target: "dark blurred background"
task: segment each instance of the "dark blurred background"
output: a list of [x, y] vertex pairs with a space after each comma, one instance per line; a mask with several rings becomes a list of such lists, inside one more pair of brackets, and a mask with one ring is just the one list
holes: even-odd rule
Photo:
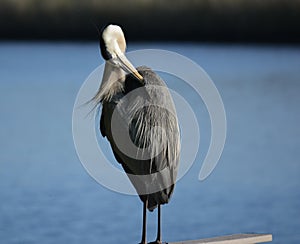
[[25, 39], [58, 40], [94, 40], [98, 36], [94, 25], [101, 26], [109, 22], [120, 23], [125, 30], [129, 40], [142, 41], [168, 41], [172, 40], [185, 41], [242, 42], [270, 42], [274, 43], [289, 42], [296, 43], [300, 41], [300, 0], [200, 0], [178, 0], [168, 1], [146, 0], [127, 0], [123, 1], [115, 0], [54, 0], [50, 1], [32, 0], [0, 0], [0, 39], [12, 39], [21, 40]]

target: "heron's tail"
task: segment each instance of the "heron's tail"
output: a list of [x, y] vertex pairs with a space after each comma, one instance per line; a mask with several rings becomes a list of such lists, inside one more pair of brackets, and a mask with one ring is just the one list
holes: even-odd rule
[[149, 211], [153, 211], [159, 205], [167, 204], [169, 202], [172, 195], [174, 189], [174, 185], [172, 185], [172, 186], [168, 188], [158, 192], [152, 193], [148, 195], [140, 195], [141, 200], [144, 202], [147, 200], [148, 200], [148, 207], [147, 207]]

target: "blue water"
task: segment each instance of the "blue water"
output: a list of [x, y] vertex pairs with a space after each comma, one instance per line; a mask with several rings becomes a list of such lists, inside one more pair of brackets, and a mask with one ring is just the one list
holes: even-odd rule
[[[208, 146], [209, 138], [209, 119], [202, 101], [183, 87], [182, 92], [190, 95], [190, 101], [202, 123], [200, 151], [192, 168], [184, 178], [179, 181], [170, 204], [163, 207], [163, 239], [167, 241], [194, 239], [237, 233], [273, 233], [274, 243], [300, 243], [300, 115], [299, 111], [300, 99], [300, 47], [295, 47], [182, 44], [130, 44], [130, 50], [145, 48], [160, 48], [178, 52], [192, 59], [204, 68], [214, 81], [223, 99], [226, 111], [228, 127], [226, 144], [220, 162], [209, 178], [202, 182], [198, 181], [198, 174]], [[142, 204], [137, 197], [119, 194], [102, 187], [87, 174], [77, 157], [72, 138], [72, 111], [77, 92], [88, 75], [101, 63], [97, 43], [83, 44], [60, 43], [56, 44], [38, 43], [0, 43], [0, 50], [0, 243], [136, 243], [140, 242]], [[149, 240], [155, 239], [155, 214], [149, 214], [148, 226]]]

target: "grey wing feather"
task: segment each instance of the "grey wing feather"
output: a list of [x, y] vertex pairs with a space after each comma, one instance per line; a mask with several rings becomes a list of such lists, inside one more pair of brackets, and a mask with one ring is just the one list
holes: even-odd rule
[[[127, 173], [135, 175], [146, 175], [161, 171], [168, 167], [168, 175], [156, 174], [151, 180], [151, 182], [136, 182], [129, 177], [143, 201], [145, 200], [145, 196], [138, 191], [142, 188], [144, 189], [153, 184], [160, 184], [160, 191], [148, 195], [149, 205], [149, 209], [152, 210], [159, 204], [167, 203], [172, 193], [176, 179], [179, 159], [180, 143], [179, 130], [175, 107], [170, 94], [165, 84], [161, 78], [150, 69], [146, 67], [141, 67], [137, 69], [144, 78], [145, 86], [141, 88], [139, 85], [133, 86], [136, 81], [133, 77], [128, 76], [125, 81], [130, 83], [130, 89], [126, 91], [126, 86], [123, 96], [117, 101], [105, 103], [103, 105], [100, 127], [102, 135], [106, 136], [110, 142], [116, 159], [120, 162]], [[119, 117], [116, 120], [116, 126], [119, 130], [118, 134], [124, 134], [128, 133], [132, 142], [136, 147], [135, 155], [128, 156], [117, 146], [117, 142], [112, 133], [113, 115], [115, 111]], [[122, 138], [127, 136], [120, 136]], [[170, 186], [170, 179], [172, 183]]]
[[[176, 112], [174, 103], [165, 83], [159, 76], [150, 69], [146, 67], [141, 67], [137, 69], [144, 76], [145, 86], [134, 90], [132, 96], [130, 93], [125, 95], [128, 102], [125, 106], [127, 110], [123, 111], [123, 116], [128, 116], [129, 130], [130, 136], [135, 145], [140, 148], [139, 153], [142, 154], [148, 155], [154, 164], [153, 169], [159, 171], [171, 164], [175, 164], [176, 160], [179, 156], [179, 130]], [[165, 160], [160, 159], [157, 163], [157, 156], [160, 154], [164, 155]]]

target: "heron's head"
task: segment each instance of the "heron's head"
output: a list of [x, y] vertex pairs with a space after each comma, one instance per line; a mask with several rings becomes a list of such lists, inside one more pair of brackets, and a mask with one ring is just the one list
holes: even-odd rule
[[103, 30], [100, 37], [100, 47], [102, 56], [106, 61], [111, 63], [111, 64], [120, 68], [124, 70], [125, 72], [133, 74], [138, 80], [142, 81], [143, 79], [144, 78], [140, 75], [136, 69], [125, 56], [126, 47], [126, 43], [123, 31], [122, 30], [119, 25], [115, 25], [109, 24], [111, 25], [106, 26]]

